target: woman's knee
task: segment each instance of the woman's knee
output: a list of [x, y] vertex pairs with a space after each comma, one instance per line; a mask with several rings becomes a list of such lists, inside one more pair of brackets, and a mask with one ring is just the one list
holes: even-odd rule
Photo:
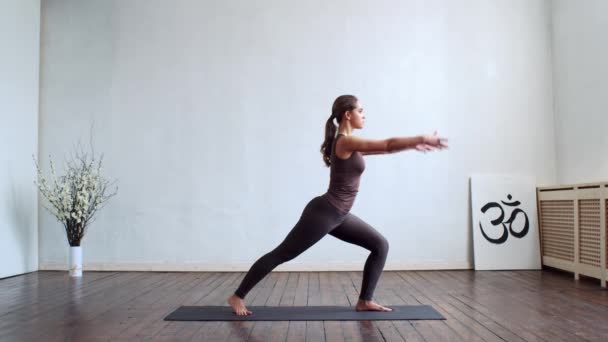
[[388, 253], [389, 247], [389, 243], [387, 239], [385, 237], [381, 236], [380, 237], [376, 243], [375, 244], [374, 248], [376, 253], [385, 255]]
[[277, 260], [278, 263], [283, 263], [291, 260], [298, 256], [300, 253], [296, 250], [292, 248], [282, 248], [276, 250], [272, 252], [273, 257]]

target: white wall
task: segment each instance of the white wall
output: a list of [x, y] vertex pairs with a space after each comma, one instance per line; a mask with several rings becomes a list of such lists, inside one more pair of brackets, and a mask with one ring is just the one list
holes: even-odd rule
[[[119, 193], [100, 214], [83, 241], [85, 269], [114, 269], [247, 270], [253, 261], [279, 244], [295, 223], [308, 200], [327, 190], [329, 170], [323, 166], [319, 149], [334, 97], [346, 93], [358, 94], [367, 112], [367, 126], [359, 135], [376, 138], [413, 135], [438, 130], [450, 139], [450, 150], [425, 155], [413, 152], [387, 156], [369, 156], [353, 212], [380, 230], [391, 243], [386, 269], [470, 268], [473, 261], [468, 179], [473, 172], [523, 173], [535, 176], [540, 186], [556, 181], [550, 43], [550, 11], [547, 2], [538, 0], [464, 1], [280, 1], [103, 1], [51, 0], [43, 2], [40, 155], [63, 156], [78, 137], [87, 142], [90, 123], [95, 122], [94, 146], [105, 153], [106, 175], [119, 179]], [[328, 236], [303, 254], [276, 269], [361, 269], [368, 252]], [[41, 269], [63, 269], [68, 261], [68, 245], [58, 223], [46, 212], [41, 215]]]
[[38, 132], [38, 113], [40, 5], [40, 0], [1, 0], [0, 6], [0, 64], [0, 278], [36, 271], [38, 267], [38, 244], [37, 217], [38, 205], [36, 189], [33, 181], [36, 175], [32, 155], [37, 154]]
[[554, 80], [557, 150], [558, 182], [562, 184], [608, 181], [608, 91], [606, 85], [608, 74], [608, 2], [604, 0], [569, 1], [565, 0], [555, 0], [552, 7], [553, 22]]

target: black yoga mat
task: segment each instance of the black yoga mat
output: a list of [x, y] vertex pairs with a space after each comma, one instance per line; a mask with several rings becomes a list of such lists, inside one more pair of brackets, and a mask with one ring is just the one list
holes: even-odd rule
[[254, 313], [246, 316], [239, 316], [233, 313], [231, 306], [181, 306], [166, 317], [165, 321], [309, 321], [334, 321], [347, 320], [351, 321], [364, 320], [445, 320], [443, 316], [432, 307], [427, 305], [384, 305], [394, 310], [390, 312], [366, 311], [357, 312], [353, 306], [250, 306], [246, 307]]

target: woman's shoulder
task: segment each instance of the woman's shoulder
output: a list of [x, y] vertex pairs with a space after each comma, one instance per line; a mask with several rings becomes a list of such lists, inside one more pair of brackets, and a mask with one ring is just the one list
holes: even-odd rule
[[348, 157], [344, 158], [339, 157], [337, 154], [337, 149], [338, 141], [340, 137], [346, 137], [348, 136], [341, 133], [339, 133], [336, 137], [334, 141], [334, 147], [332, 150], [332, 158], [334, 158], [334, 160], [338, 160], [343, 161], [349, 160], [352, 156], [354, 154], [359, 151], [352, 151], [349, 155]]

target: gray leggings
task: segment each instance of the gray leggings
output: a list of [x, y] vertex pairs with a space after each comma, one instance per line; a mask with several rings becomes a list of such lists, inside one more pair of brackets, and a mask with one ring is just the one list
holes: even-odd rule
[[327, 234], [347, 242], [363, 247], [371, 252], [364, 266], [361, 291], [359, 298], [365, 300], [371, 300], [379, 278], [384, 267], [389, 247], [388, 241], [377, 231], [371, 226], [356, 216], [350, 213], [343, 214], [323, 196], [317, 196], [310, 201], [304, 209], [299, 220], [283, 241], [273, 250], [259, 258], [252, 266], [235, 292], [238, 297], [243, 298], [252, 288], [278, 265], [294, 258], [312, 246]]

